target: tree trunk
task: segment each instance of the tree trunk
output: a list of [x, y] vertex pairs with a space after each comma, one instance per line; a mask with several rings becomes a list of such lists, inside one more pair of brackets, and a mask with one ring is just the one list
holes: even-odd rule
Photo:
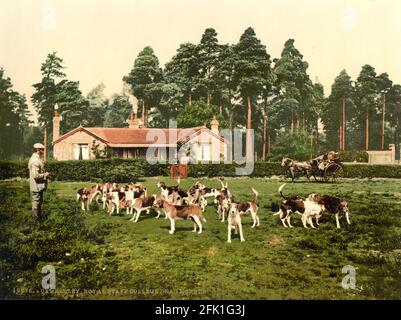
[[365, 148], [367, 152], [369, 149], [369, 124], [368, 109], [366, 112], [366, 127], [365, 144]]
[[400, 156], [400, 133], [399, 135], [400, 129], [400, 118], [398, 115], [397, 120], [397, 122], [395, 134], [395, 141], [394, 141], [396, 149], [396, 158], [399, 158]]
[[304, 130], [305, 126], [305, 119], [304, 112], [302, 112], [302, 127]]
[[211, 101], [211, 97], [209, 93], [207, 96], [207, 105], [210, 106]]
[[342, 114], [340, 111], [339, 116], [339, 150], [342, 151], [343, 141], [343, 125], [342, 127], [343, 122], [342, 118]]
[[385, 99], [385, 94], [384, 97], [383, 103], [382, 116], [382, 129], [381, 146], [382, 150], [384, 150], [384, 145], [385, 131], [384, 133], [385, 127], [385, 104], [386, 100]]
[[270, 132], [270, 128], [268, 131], [268, 157], [270, 160], [271, 148], [271, 141]]
[[291, 115], [291, 132], [293, 132], [294, 126], [294, 114], [292, 110]]
[[300, 122], [299, 115], [297, 112], [296, 117], [296, 127], [298, 130], [300, 126]]
[[252, 128], [252, 122], [251, 107], [251, 101], [249, 96], [247, 97], [248, 105], [248, 117], [247, 128], [250, 129]]
[[342, 128], [343, 132], [342, 133], [342, 150], [345, 151], [345, 128], [346, 124], [345, 115], [345, 99], [343, 99], [342, 113], [342, 117], [343, 121]]
[[188, 104], [191, 105], [192, 103], [192, 94], [190, 89], [188, 97]]
[[[246, 152], [248, 162], [253, 160], [252, 142], [253, 144], [252, 137], [249, 131], [247, 131], [247, 137]], [[247, 97], [248, 107], [248, 115], [247, 128], [248, 130], [252, 129], [252, 124], [251, 105], [251, 101], [250, 96]]]
[[46, 161], [47, 155], [47, 129], [45, 126], [44, 131], [44, 149], [43, 160]]
[[264, 116], [263, 114], [264, 119], [263, 136], [263, 147], [262, 158], [264, 162], [266, 159], [266, 122], [267, 118], [266, 113], [266, 106], [264, 109]]
[[142, 123], [144, 128], [146, 127], [145, 120], [145, 105], [143, 101], [142, 108]]

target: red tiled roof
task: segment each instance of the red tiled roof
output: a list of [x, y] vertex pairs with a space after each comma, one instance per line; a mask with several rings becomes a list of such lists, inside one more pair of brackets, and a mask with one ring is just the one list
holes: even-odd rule
[[[185, 143], [193, 137], [202, 132], [206, 131], [217, 138], [222, 139], [222, 138], [205, 127], [198, 127], [181, 129], [181, 128], [176, 129], [162, 128], [142, 128], [138, 129], [128, 128], [92, 128], [78, 127], [53, 141], [53, 145], [76, 133], [76, 132], [83, 131], [97, 138], [103, 142], [110, 145], [140, 144], [147, 145], [153, 144], [156, 142], [162, 144], [170, 144]], [[165, 139], [161, 141], [155, 138], [163, 131]]]

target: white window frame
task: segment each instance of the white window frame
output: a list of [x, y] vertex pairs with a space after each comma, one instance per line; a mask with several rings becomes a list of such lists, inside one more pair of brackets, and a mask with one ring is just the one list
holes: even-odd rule
[[[74, 144], [74, 160], [89, 160], [89, 145], [87, 144]], [[78, 158], [80, 157], [80, 152], [82, 155], [82, 159]]]

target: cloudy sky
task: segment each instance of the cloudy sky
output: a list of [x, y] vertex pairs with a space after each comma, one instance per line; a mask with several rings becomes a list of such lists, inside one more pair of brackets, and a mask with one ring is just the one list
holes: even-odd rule
[[326, 95], [330, 93], [331, 84], [340, 71], [345, 68], [352, 77], [356, 78], [362, 66], [367, 63], [376, 68], [377, 73], [386, 72], [395, 83], [401, 83], [401, 1], [395, 0], [182, 0], [0, 0], [0, 67], [4, 68], [7, 76], [11, 77], [15, 89], [29, 97], [33, 94], [32, 84], [41, 81], [40, 66], [49, 52], [57, 51], [67, 67], [66, 72], [69, 80], [79, 80], [81, 89], [84, 94], [102, 81], [106, 86], [105, 95], [122, 92], [122, 77], [129, 72], [138, 53], [144, 46], [151, 45], [163, 66], [173, 56], [180, 43], [187, 42], [198, 43], [204, 30], [209, 26], [216, 29], [220, 43], [236, 43], [244, 30], [252, 26], [272, 57], [279, 57], [285, 41], [289, 38], [295, 39], [295, 44], [309, 63], [309, 75], [313, 81], [317, 80], [324, 85]]

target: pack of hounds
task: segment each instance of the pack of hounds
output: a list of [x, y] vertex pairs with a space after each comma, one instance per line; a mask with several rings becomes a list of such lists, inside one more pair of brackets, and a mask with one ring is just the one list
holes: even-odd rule
[[[208, 204], [208, 198], [213, 198], [213, 202], [217, 210], [218, 218], [223, 222], [227, 221], [227, 241], [231, 243], [232, 232], [239, 233], [240, 241], [245, 241], [241, 219], [242, 215], [249, 214], [252, 218], [252, 228], [258, 227], [260, 223], [258, 212], [258, 192], [252, 187], [253, 197], [246, 201], [236, 201], [227, 184], [221, 181], [221, 188], [208, 188], [204, 184], [197, 182], [187, 190], [180, 188], [178, 180], [178, 185], [168, 186], [163, 182], [158, 182], [156, 187], [160, 190], [159, 194], [148, 195], [147, 190], [143, 185], [134, 183], [121, 186], [115, 183], [97, 184], [90, 189], [82, 187], [77, 193], [76, 198], [83, 211], [89, 210], [90, 204], [95, 200], [98, 204], [102, 203], [103, 208], [111, 215], [115, 212], [119, 214], [120, 210], [126, 210], [126, 215], [132, 215], [130, 221], [137, 222], [144, 211], [148, 215], [152, 209], [157, 211], [157, 219], [163, 212], [165, 219], [170, 219], [170, 234], [175, 233], [175, 221], [183, 219], [192, 221], [194, 227], [193, 232], [202, 233], [202, 222], [207, 222], [203, 214]], [[335, 216], [336, 226], [340, 229], [339, 216], [343, 214], [350, 225], [348, 203], [343, 199], [326, 195], [310, 194], [307, 198], [300, 196], [285, 196], [283, 192], [284, 184], [279, 187], [278, 191], [283, 199], [279, 206], [279, 211], [272, 215], [278, 215], [284, 227], [292, 228], [291, 221], [291, 216], [294, 212], [299, 215], [304, 228], [310, 227], [315, 228], [312, 219], [314, 218], [317, 226], [324, 212]]]

